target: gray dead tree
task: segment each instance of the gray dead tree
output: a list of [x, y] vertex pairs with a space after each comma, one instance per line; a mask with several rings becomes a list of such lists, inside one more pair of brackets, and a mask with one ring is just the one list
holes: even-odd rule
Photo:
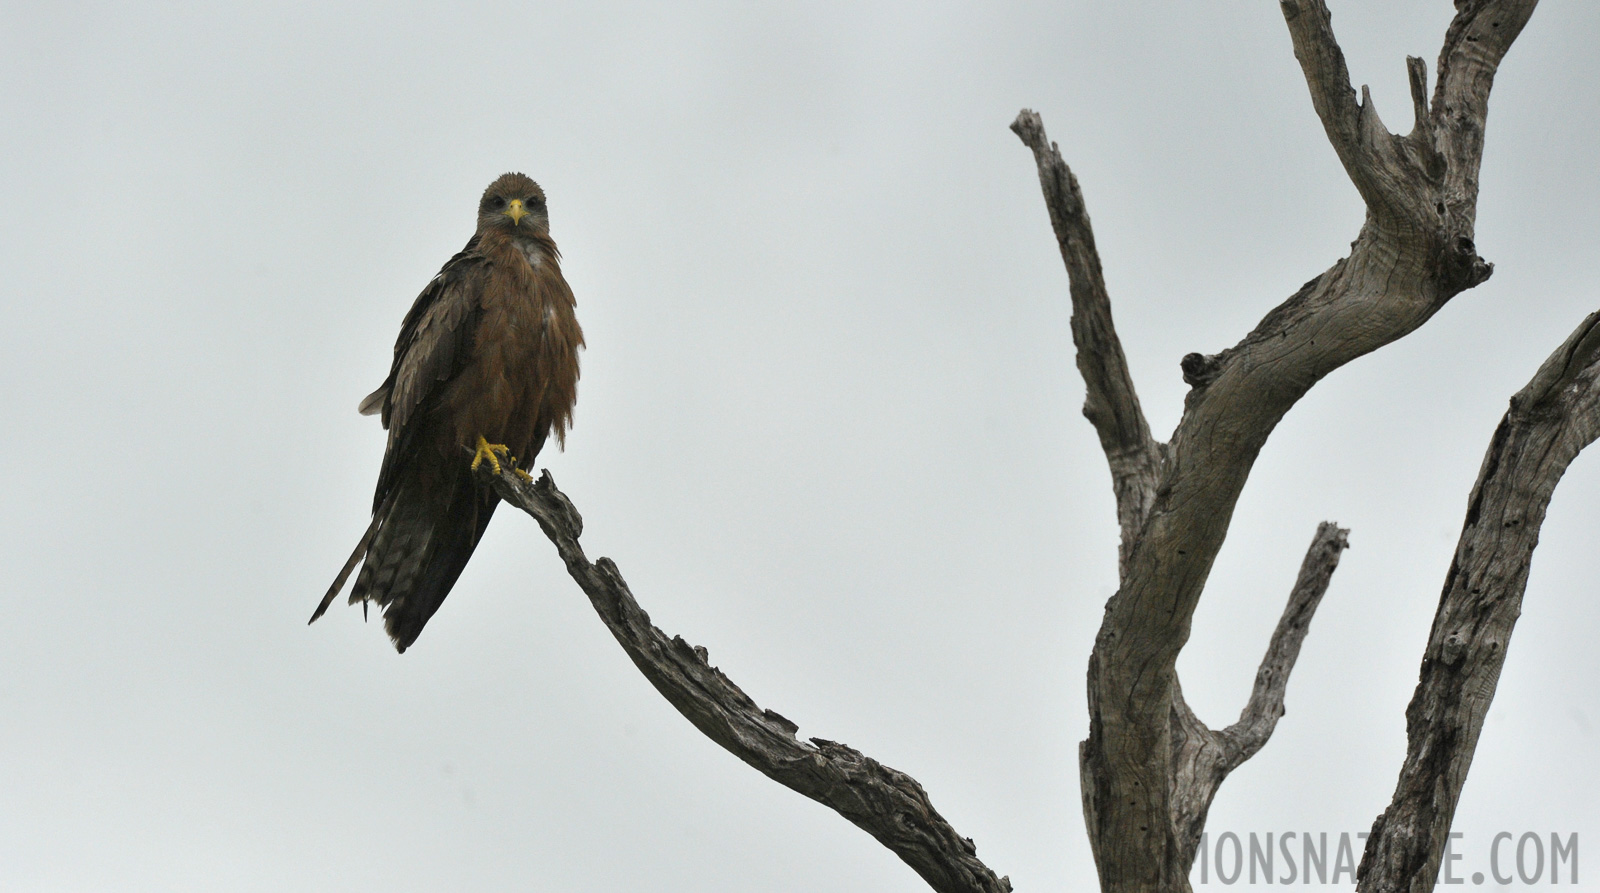
[[[1457, 294], [1486, 280], [1493, 269], [1475, 251], [1474, 227], [1488, 98], [1497, 67], [1538, 0], [1456, 0], [1457, 13], [1445, 36], [1431, 100], [1424, 61], [1408, 58], [1414, 124], [1404, 137], [1387, 131], [1364, 88], [1358, 103], [1324, 0], [1281, 0], [1280, 5], [1317, 114], [1368, 212], [1350, 253], [1272, 310], [1236, 345], [1213, 355], [1189, 354], [1180, 365], [1190, 389], [1178, 427], [1164, 444], [1151, 435], [1119, 342], [1081, 189], [1035, 113], [1023, 110], [1011, 127], [1034, 154], [1046, 204], [1070, 280], [1073, 338], [1088, 394], [1083, 411], [1098, 433], [1111, 473], [1120, 531], [1120, 588], [1108, 603], [1088, 668], [1090, 731], [1079, 752], [1083, 810], [1102, 890], [1118, 893], [1184, 891], [1209, 807], [1223, 779], [1265, 745], [1284, 709], [1285, 684], [1345, 544], [1347, 532], [1328, 522], [1318, 528], [1238, 722], [1219, 731], [1209, 728], [1186, 706], [1175, 668], [1200, 596], [1255, 458], [1283, 415], [1328, 373], [1419, 328]], [[1408, 716], [1408, 750], [1391, 804], [1374, 825], [1357, 874], [1360, 891], [1431, 891], [1450, 824], [1519, 611], [1531, 557], [1553, 489], [1576, 454], [1600, 435], [1600, 312], [1588, 317], [1513, 399], [1491, 441], [1446, 580]], [[609, 558], [590, 562], [579, 544], [582, 519], [547, 474], [534, 483], [485, 471], [501, 497], [534, 516], [603, 620], [644, 676], [703, 734], [773, 779], [832, 808], [895, 852], [938, 892], [1011, 890], [939, 814], [915, 779], [832, 740], [796, 738], [796, 724], [758, 705], [707, 660], [706, 652], [654, 627]]]

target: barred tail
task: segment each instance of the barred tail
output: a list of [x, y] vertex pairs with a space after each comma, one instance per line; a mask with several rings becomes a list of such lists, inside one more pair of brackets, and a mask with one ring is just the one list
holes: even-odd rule
[[400, 653], [410, 646], [443, 602], [471, 556], [499, 501], [493, 491], [476, 486], [466, 462], [456, 467], [405, 475], [375, 514], [373, 524], [312, 618], [319, 617], [343, 586], [357, 561], [365, 558], [348, 602], [371, 601], [383, 608], [386, 630]]

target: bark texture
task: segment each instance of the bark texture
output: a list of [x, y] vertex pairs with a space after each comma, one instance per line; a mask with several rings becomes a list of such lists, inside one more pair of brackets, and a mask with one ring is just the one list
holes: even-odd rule
[[[1108, 603], [1088, 669], [1090, 732], [1079, 751], [1085, 816], [1103, 891], [1183, 891], [1210, 795], [1196, 779], [1216, 774], [1204, 727], [1183, 702], [1174, 667], [1205, 582], [1227, 532], [1233, 509], [1261, 447], [1284, 414], [1326, 374], [1423, 326], [1453, 296], [1488, 279], [1493, 267], [1478, 256], [1473, 241], [1478, 182], [1489, 91], [1499, 62], [1531, 14], [1536, 0], [1459, 0], [1440, 55], [1438, 83], [1430, 105], [1423, 62], [1407, 60], [1414, 124], [1408, 136], [1389, 133], [1365, 88], [1358, 103], [1324, 0], [1282, 0], [1280, 6], [1315, 109], [1336, 154], [1367, 206], [1367, 218], [1349, 253], [1273, 310], [1237, 345], [1214, 354], [1191, 353], [1180, 364], [1190, 390], [1182, 418], [1167, 445], [1151, 443], [1111, 320], [1106, 289], [1079, 187], [1034, 113], [1024, 110], [1012, 127], [1035, 155], [1043, 192], [1071, 282], [1074, 341], [1089, 393], [1086, 409], [1111, 465], [1122, 535], [1120, 588]], [[1240, 733], [1263, 726], [1241, 719]]]
[[1364, 893], [1423, 893], [1434, 889], [1446, 837], [1505, 660], [1513, 627], [1519, 616], [1531, 560], [1552, 492], [1572, 460], [1600, 434], [1600, 313], [1590, 314], [1515, 397], [1493, 436], [1470, 499], [1463, 529], [1447, 576], [1422, 663], [1419, 683], [1407, 711], [1408, 749], [1391, 805], [1374, 823], [1358, 872], [1358, 890]]
[[777, 782], [831, 808], [888, 847], [940, 893], [1003, 893], [1012, 889], [1008, 879], [997, 876], [977, 858], [974, 842], [962, 836], [936, 811], [918, 781], [841, 743], [815, 738], [798, 740], [797, 725], [772, 710], [763, 710], [708, 660], [707, 650], [661, 632], [639, 606], [613, 561], [604, 557], [590, 563], [578, 541], [582, 531], [582, 517], [546, 471], [536, 483], [525, 482], [509, 469], [496, 476], [485, 464], [479, 472], [505, 501], [534, 517], [609, 630], [644, 676], [680, 713], [717, 744]]

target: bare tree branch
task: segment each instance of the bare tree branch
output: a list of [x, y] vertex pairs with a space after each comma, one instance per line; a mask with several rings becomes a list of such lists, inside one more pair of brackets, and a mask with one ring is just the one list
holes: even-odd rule
[[1110, 302], [1089, 218], [1079, 184], [1054, 143], [1048, 141], [1040, 115], [1024, 108], [1010, 127], [1034, 154], [1044, 198], [1069, 277], [1072, 308], [1071, 327], [1079, 369], [1088, 390], [1083, 411], [1096, 430], [1111, 470], [1122, 539], [1119, 565], [1124, 571], [1134, 538], [1154, 497], [1162, 456], [1161, 446], [1152, 438], [1112, 318]]
[[1175, 680], [1173, 692], [1173, 814], [1184, 865], [1192, 864], [1209, 808], [1223, 780], [1266, 745], [1284, 711], [1286, 686], [1315, 612], [1326, 592], [1343, 550], [1348, 548], [1347, 531], [1330, 522], [1322, 522], [1314, 536], [1257, 673], [1252, 693], [1237, 722], [1222, 731], [1210, 731], [1189, 709]]
[[1342, 553], [1348, 546], [1348, 531], [1331, 522], [1323, 522], [1319, 526], [1303, 562], [1285, 609], [1258, 670], [1251, 696], [1238, 721], [1219, 733], [1234, 746], [1233, 766], [1237, 766], [1258, 752], [1270, 737], [1278, 720], [1285, 713], [1284, 700], [1287, 683], [1314, 614], [1329, 585]]
[[1462, 0], [1444, 41], [1438, 65], [1438, 82], [1432, 108], [1427, 107], [1425, 69], [1420, 59], [1407, 59], [1415, 123], [1411, 136], [1403, 138], [1390, 134], [1380, 121], [1368, 90], [1363, 86], [1359, 105], [1355, 102], [1349, 74], [1331, 26], [1331, 15], [1324, 0], [1279, 0], [1295, 49], [1309, 87], [1314, 107], [1344, 167], [1374, 215], [1407, 221], [1408, 227], [1439, 228], [1469, 242], [1473, 238], [1478, 183], [1488, 99], [1496, 68], [1533, 11], [1538, 0]]
[[1441, 193], [1435, 211], [1466, 238], [1473, 238], [1479, 171], [1484, 142], [1489, 95], [1500, 62], [1533, 13], [1538, 0], [1456, 0], [1457, 13], [1446, 35], [1437, 66], [1438, 79], [1432, 109], [1435, 137], [1445, 162]]
[[[1414, 118], [1413, 133], [1404, 139], [1389, 132], [1379, 116], [1369, 89], [1363, 85], [1358, 105], [1343, 55], [1335, 37], [1326, 0], [1279, 0], [1316, 111], [1343, 166], [1367, 204], [1370, 215], [1407, 226], [1430, 228], [1437, 225], [1437, 215], [1425, 200], [1443, 172], [1436, 146], [1434, 125], [1426, 109], [1426, 70], [1421, 58], [1408, 57], [1407, 64]], [[1461, 156], [1457, 161], [1470, 163], [1476, 172], [1476, 156]]]
[[1421, 667], [1420, 680], [1407, 711], [1408, 750], [1390, 807], [1375, 821], [1358, 873], [1358, 889], [1364, 893], [1420, 893], [1433, 889], [1447, 835], [1506, 656], [1513, 627], [1520, 612], [1532, 556], [1551, 496], [1571, 461], [1600, 435], [1600, 314], [1588, 316], [1515, 397], [1493, 437], [1469, 502], [1465, 523], [1446, 580]]
[[1440, 280], [1430, 245], [1383, 228], [1368, 227], [1350, 254], [1274, 310], [1236, 347], [1211, 357], [1186, 357], [1185, 372], [1197, 385], [1189, 394], [1151, 509], [1132, 549], [1122, 587], [1109, 603], [1089, 666], [1090, 735], [1083, 749], [1086, 809], [1101, 846], [1102, 884], [1107, 891], [1186, 890], [1187, 868], [1171, 824], [1169, 773], [1173, 671], [1206, 579], [1225, 538], [1234, 507], [1262, 446], [1283, 415], [1321, 378], [1338, 367], [1410, 333], [1425, 322], [1463, 282]]
[[[1482, 130], [1492, 72], [1532, 6], [1532, 0], [1460, 0], [1440, 64], [1441, 96], [1427, 112], [1432, 126], [1408, 139], [1387, 132], [1368, 100], [1356, 104], [1324, 0], [1281, 0], [1280, 4], [1319, 116], [1333, 146], [1368, 206], [1367, 219], [1349, 254], [1273, 310], [1237, 345], [1214, 355], [1190, 354], [1181, 365], [1191, 389], [1178, 427], [1164, 451], [1154, 497], [1124, 554], [1122, 586], [1108, 603], [1088, 669], [1089, 736], [1079, 750], [1085, 814], [1104, 891], [1187, 891], [1187, 852], [1176, 826], [1183, 809], [1172, 786], [1172, 764], [1191, 744], [1175, 676], [1175, 661], [1188, 637], [1192, 616], [1254, 461], [1278, 422], [1321, 378], [1343, 365], [1403, 337], [1425, 323], [1453, 296], [1486, 280], [1493, 268], [1475, 253], [1471, 218], [1476, 206], [1459, 184], [1476, 186], [1482, 143], [1461, 135]], [[1425, 72], [1413, 64], [1412, 79], [1425, 79]]]
[[1383, 171], [1393, 160], [1385, 156], [1388, 132], [1380, 120], [1366, 88], [1362, 90], [1361, 102], [1357, 104], [1345, 60], [1332, 29], [1331, 14], [1324, 0], [1280, 0], [1281, 9], [1289, 28], [1295, 55], [1305, 75], [1315, 110], [1323, 124], [1329, 140], [1350, 177], [1370, 207], [1386, 205], [1391, 199]]
[[485, 466], [481, 473], [505, 501], [533, 515], [610, 631], [645, 677], [695, 727], [725, 749], [774, 780], [835, 810], [885, 845], [941, 893], [1000, 893], [1011, 890], [1009, 880], [995, 875], [977, 857], [974, 842], [959, 835], [934, 808], [916, 780], [845, 745], [821, 739], [798, 740], [796, 725], [776, 712], [762, 709], [707, 659], [707, 652], [653, 626], [610, 558], [589, 562], [577, 540], [582, 530], [582, 519], [568, 498], [556, 488], [547, 471], [536, 483], [523, 482], [509, 468], [497, 476]]

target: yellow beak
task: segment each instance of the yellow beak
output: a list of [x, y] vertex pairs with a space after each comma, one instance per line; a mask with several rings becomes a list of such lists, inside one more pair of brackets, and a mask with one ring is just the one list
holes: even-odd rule
[[514, 199], [510, 203], [505, 213], [512, 218], [514, 225], [520, 225], [520, 220], [529, 213], [525, 208], [521, 200]]

